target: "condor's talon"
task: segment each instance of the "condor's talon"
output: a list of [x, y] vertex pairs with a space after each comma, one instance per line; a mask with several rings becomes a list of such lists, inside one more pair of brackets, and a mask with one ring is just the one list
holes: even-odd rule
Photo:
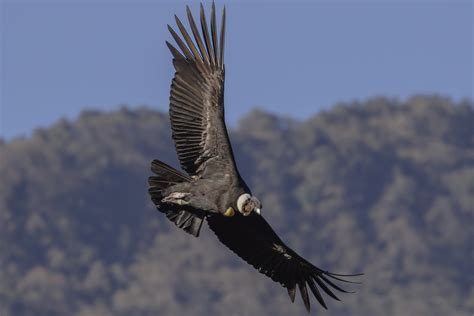
[[231, 217], [235, 215], [235, 212], [233, 208], [231, 207], [229, 207], [225, 212], [223, 215], [227, 217]]

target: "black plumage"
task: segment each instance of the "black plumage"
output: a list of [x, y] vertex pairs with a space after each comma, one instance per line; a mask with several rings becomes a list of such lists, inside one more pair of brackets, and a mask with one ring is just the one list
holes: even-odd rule
[[299, 288], [306, 310], [310, 310], [308, 287], [320, 304], [327, 308], [320, 290], [335, 299], [339, 300], [333, 291], [346, 292], [333, 281], [351, 282], [340, 278], [359, 275], [338, 275], [319, 269], [301, 257], [283, 243], [260, 213], [261, 204], [252, 194], [239, 173], [235, 162], [224, 119], [224, 82], [225, 72], [224, 63], [225, 7], [222, 14], [220, 37], [218, 39], [215, 6], [213, 2], [209, 31], [202, 3], [200, 9], [201, 32], [200, 33], [188, 6], [187, 15], [194, 41], [179, 18], [175, 16], [176, 22], [182, 38], [169, 25], [168, 28], [179, 49], [166, 42], [173, 56], [173, 62], [176, 72], [171, 84], [170, 107], [170, 116], [173, 138], [180, 163], [187, 175], [157, 160], [152, 161], [152, 170], [155, 175], [149, 178], [149, 193], [158, 210], [163, 213], [180, 228], [197, 237], [205, 218], [220, 241], [257, 270], [287, 288], [291, 301], [295, 300], [296, 288]]

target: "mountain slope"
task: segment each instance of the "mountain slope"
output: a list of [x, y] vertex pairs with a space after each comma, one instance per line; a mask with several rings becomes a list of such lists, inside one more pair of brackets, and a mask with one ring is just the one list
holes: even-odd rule
[[[238, 165], [253, 191], [263, 202], [265, 216], [287, 244], [321, 267], [336, 272], [365, 272], [364, 282], [354, 294], [342, 296], [343, 303], [329, 301], [330, 315], [466, 315], [474, 311], [473, 253], [474, 227], [474, 110], [471, 102], [454, 103], [448, 99], [434, 96], [416, 96], [403, 103], [385, 98], [371, 99], [363, 103], [340, 104], [300, 123], [256, 110], [248, 114], [231, 134]], [[240, 315], [259, 314], [287, 315], [304, 312], [302, 304], [291, 304], [286, 293], [280, 286], [261, 276], [220, 244], [205, 226], [199, 240], [183, 234], [154, 209], [147, 195], [147, 181], [150, 161], [155, 157], [177, 166], [167, 115], [146, 109], [129, 110], [125, 108], [113, 113], [85, 112], [73, 122], [63, 120], [49, 128], [36, 131], [32, 137], [0, 144], [0, 315], [80, 315], [221, 314], [228, 313]]]

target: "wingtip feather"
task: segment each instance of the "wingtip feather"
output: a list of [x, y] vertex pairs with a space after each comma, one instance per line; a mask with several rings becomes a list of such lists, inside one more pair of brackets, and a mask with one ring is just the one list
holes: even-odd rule
[[166, 44], [168, 48], [172, 54], [175, 59], [184, 59], [184, 56], [171, 44], [167, 41], [165, 41]]
[[225, 38], [226, 18], [226, 10], [225, 5], [224, 5], [222, 13], [221, 22], [220, 40], [220, 44], [219, 53], [220, 54], [219, 59], [219, 63], [222, 68], [224, 67], [224, 58]]
[[288, 293], [289, 296], [292, 303], [294, 303], [296, 291], [296, 287], [297, 286], [293, 285], [289, 287], [287, 287]]
[[318, 278], [320, 277], [315, 277], [314, 279], [319, 286], [324, 290], [324, 292], [334, 299], [338, 301], [340, 301], [340, 299], [326, 286], [327, 285]]
[[179, 16], [175, 15], [175, 20], [182, 35], [186, 43], [188, 48], [191, 50], [193, 58], [201, 62], [202, 62], [202, 58], [189, 34], [181, 21], [178, 17]]
[[215, 4], [213, 0], [211, 8], [211, 32], [212, 44], [213, 52], [216, 62], [217, 64], [218, 62], [218, 55], [217, 51], [218, 45], [217, 32], [217, 28], [216, 15]]
[[314, 282], [310, 277], [307, 281], [310, 288], [313, 294], [316, 298], [319, 303], [327, 310], [328, 309], [326, 304], [320, 292], [314, 283]]
[[340, 275], [332, 273], [326, 272], [324, 274], [332, 278], [341, 282], [349, 283], [354, 284], [361, 284], [361, 282], [353, 281], [346, 280], [339, 277], [338, 276], [350, 277], [364, 275], [362, 274], [344, 275]]
[[323, 275], [318, 276], [331, 286], [337, 290], [344, 293], [353, 293], [355, 292], [348, 291], [341, 288]]
[[304, 281], [303, 281], [299, 283], [298, 284], [299, 288], [302, 299], [304, 303], [306, 309], [309, 314], [310, 310], [310, 302], [306, 285]]
[[210, 60], [205, 47], [202, 41], [202, 39], [195, 22], [191, 11], [189, 7], [190, 6], [186, 6], [188, 21], [192, 31], [195, 40], [197, 44], [203, 60], [205, 60], [207, 65], [210, 63]]
[[181, 39], [179, 36], [170, 25], [168, 25], [168, 29], [174, 39], [181, 50], [188, 60], [193, 60], [194, 58], [194, 57], [187, 46], [186, 45]]
[[205, 17], [204, 7], [202, 3], [200, 3], [200, 19], [202, 31], [208, 55], [210, 58], [210, 63], [215, 66], [215, 57], [213, 51], [211, 40], [208, 29], [207, 24], [206, 15]]

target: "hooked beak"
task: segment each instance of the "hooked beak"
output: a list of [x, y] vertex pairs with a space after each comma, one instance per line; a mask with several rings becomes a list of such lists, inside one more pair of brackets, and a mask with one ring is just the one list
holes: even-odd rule
[[255, 208], [254, 211], [256, 213], [259, 215], [261, 215], [261, 209], [259, 208]]

